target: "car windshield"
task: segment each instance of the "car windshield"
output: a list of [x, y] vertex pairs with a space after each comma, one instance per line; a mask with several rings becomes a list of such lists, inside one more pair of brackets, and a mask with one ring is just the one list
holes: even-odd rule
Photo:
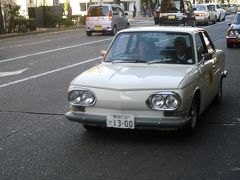
[[123, 32], [119, 33], [113, 42], [104, 60], [105, 62], [120, 63], [145, 63], [149, 64], [164, 63], [177, 63], [177, 52], [176, 45], [178, 45], [175, 40], [178, 40], [185, 43], [182, 48], [184, 52], [182, 52], [181, 56], [187, 56], [186, 63], [182, 64], [191, 64], [195, 63], [195, 59], [193, 55], [193, 48], [192, 37], [189, 33], [169, 32]]
[[240, 24], [240, 13], [238, 13], [237, 15], [236, 13], [234, 20], [234, 24]]
[[210, 5], [211, 9], [216, 10], [216, 9], [215, 5]]
[[177, 12], [181, 11], [182, 8], [183, 10], [183, 5], [182, 1], [178, 0], [172, 1], [168, 1], [169, 0], [165, 1], [162, 1], [161, 5], [162, 7], [162, 12]]
[[109, 10], [108, 6], [91, 6], [88, 11], [88, 16], [108, 16], [109, 12]]
[[207, 10], [206, 6], [202, 5], [196, 5], [195, 7], [197, 11], [206, 11]]

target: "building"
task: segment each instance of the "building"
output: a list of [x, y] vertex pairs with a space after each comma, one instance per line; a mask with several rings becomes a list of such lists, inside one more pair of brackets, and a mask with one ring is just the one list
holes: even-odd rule
[[[28, 7], [50, 6], [57, 6], [63, 3], [65, 8], [69, 5], [73, 16], [74, 15], [86, 15], [89, 4], [96, 3], [102, 3], [100, 2], [107, 3], [113, 3], [113, 0], [1, 0], [2, 4], [6, 2], [12, 3], [13, 2], [19, 5], [20, 5], [20, 14], [24, 16], [24, 17], [28, 17]], [[121, 4], [120, 4], [124, 9], [124, 10], [129, 12], [129, 13], [133, 12], [133, 5], [135, 4], [137, 8], [137, 14], [140, 14], [141, 4], [141, 0], [121, 0]], [[220, 3], [223, 1], [221, 0], [190, 0], [193, 4], [198, 3], [202, 3], [211, 2]], [[239, 0], [224, 0], [225, 3], [229, 2], [230, 3], [240, 4]], [[162, 1], [160, 0], [154, 0], [157, 1]]]

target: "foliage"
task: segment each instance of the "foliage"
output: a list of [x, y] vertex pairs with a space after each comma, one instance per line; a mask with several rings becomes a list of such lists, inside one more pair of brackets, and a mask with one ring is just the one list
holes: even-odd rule
[[19, 18], [15, 20], [15, 27], [14, 31], [19, 33], [23, 33], [29, 31], [27, 30], [32, 31], [36, 30], [36, 23], [35, 19], [27, 19], [21, 16]]
[[20, 6], [15, 3], [4, 3], [3, 6], [3, 10], [6, 16], [6, 21], [5, 19], [7, 27], [7, 32], [10, 33], [14, 30], [15, 26], [15, 21], [19, 16], [19, 14]]

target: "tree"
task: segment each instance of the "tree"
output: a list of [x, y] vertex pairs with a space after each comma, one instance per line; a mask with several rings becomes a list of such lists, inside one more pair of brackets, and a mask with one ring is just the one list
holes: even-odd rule
[[0, 34], [3, 34], [5, 32], [3, 19], [2, 10], [1, 4], [1, 0], [0, 1]]

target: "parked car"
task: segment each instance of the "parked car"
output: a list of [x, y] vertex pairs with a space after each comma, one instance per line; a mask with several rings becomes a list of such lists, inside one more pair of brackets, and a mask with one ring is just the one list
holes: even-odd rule
[[162, 25], [178, 25], [191, 26], [195, 26], [195, 22], [194, 9], [193, 9], [191, 1], [185, 0], [171, 0], [173, 1], [166, 0], [162, 0], [161, 2], [159, 20], [159, 24]]
[[209, 4], [212, 9], [216, 12], [217, 20], [218, 21], [225, 21], [226, 13], [225, 11], [219, 4], [215, 3], [211, 3]]
[[229, 4], [230, 13], [233, 13], [234, 14], [238, 12], [238, 6], [235, 4]]
[[232, 48], [235, 45], [240, 45], [240, 12], [236, 13], [232, 23], [228, 23], [229, 27], [227, 31], [226, 42], [228, 48]]
[[210, 5], [206, 4], [196, 4], [195, 6], [194, 15], [195, 13], [196, 24], [200, 23], [204, 23], [204, 24], [208, 25], [209, 23], [210, 22], [214, 24], [216, 23], [216, 17], [217, 19], [215, 12], [211, 9]]
[[86, 20], [86, 32], [87, 36], [91, 36], [93, 32], [94, 33], [105, 33], [109, 32], [113, 35], [115, 35], [117, 31], [130, 27], [130, 24], [128, 20], [128, 14], [124, 13], [123, 9], [119, 6], [115, 4], [103, 4], [99, 5], [90, 5], [88, 9]]
[[[183, 27], [177, 27], [173, 28], [166, 26], [161, 27], [147, 27], [126, 29], [119, 32], [115, 37], [107, 51], [102, 51], [103, 58], [102, 63], [83, 72], [72, 81], [69, 87], [68, 94], [68, 99], [70, 106], [70, 111], [65, 114], [66, 118], [72, 121], [81, 122], [86, 129], [91, 130], [99, 127], [133, 129], [143, 128], [164, 129], [177, 129], [182, 128], [188, 134], [193, 134], [198, 118], [213, 100], [217, 103], [221, 102], [222, 94], [222, 82], [224, 77], [226, 77], [224, 52], [215, 48], [215, 47], [207, 32], [203, 28]], [[183, 48], [187, 51], [180, 55]]]

